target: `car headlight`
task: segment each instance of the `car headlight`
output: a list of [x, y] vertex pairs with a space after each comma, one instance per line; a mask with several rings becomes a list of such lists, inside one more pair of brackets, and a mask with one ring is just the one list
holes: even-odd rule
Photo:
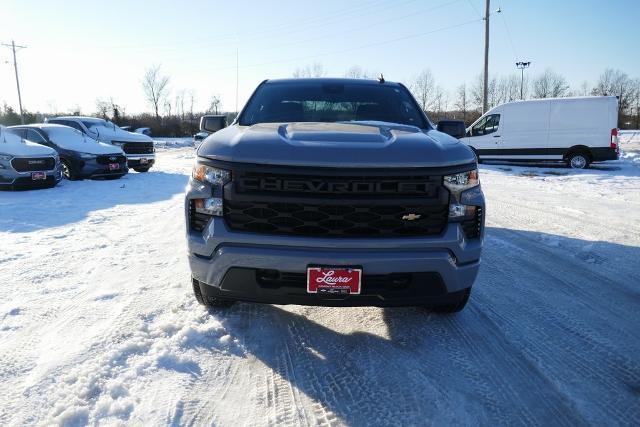
[[477, 168], [469, 171], [444, 176], [444, 186], [450, 191], [451, 195], [449, 207], [449, 220], [460, 221], [475, 217], [477, 207], [473, 201], [483, 196], [480, 187], [480, 183]]
[[97, 155], [89, 153], [79, 153], [80, 157], [83, 159], [87, 160], [91, 159], [95, 159], [97, 156]]
[[196, 163], [192, 172], [192, 179], [199, 182], [211, 185], [212, 197], [208, 198], [194, 200], [195, 212], [215, 216], [223, 216], [223, 189], [224, 185], [231, 181], [231, 175], [230, 171], [198, 163]]

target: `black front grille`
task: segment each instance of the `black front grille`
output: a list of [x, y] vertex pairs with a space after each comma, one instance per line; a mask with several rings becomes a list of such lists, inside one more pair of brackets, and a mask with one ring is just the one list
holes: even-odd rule
[[[127, 154], [152, 154], [154, 151], [152, 142], [126, 142], [121, 145], [123, 151]], [[118, 142], [117, 140], [113, 142]]]
[[[429, 206], [419, 205], [354, 205], [347, 202], [339, 205], [327, 205], [320, 203], [248, 202], [241, 202], [226, 200], [224, 207], [226, 221], [231, 229], [256, 232], [324, 237], [367, 237], [433, 235], [441, 233], [447, 223], [448, 209], [446, 205]], [[405, 218], [419, 217], [410, 221]]]
[[13, 183], [13, 188], [17, 190], [24, 190], [42, 188], [47, 188], [55, 186], [56, 182], [54, 175], [50, 175], [44, 180], [34, 180], [29, 177], [24, 177], [16, 178]]
[[14, 169], [19, 172], [42, 171], [53, 170], [55, 167], [55, 159], [52, 157], [41, 157], [39, 158], [15, 158], [11, 160], [11, 164]]
[[190, 228], [196, 231], [202, 231], [205, 227], [211, 218], [211, 216], [204, 214], [196, 212], [195, 207], [195, 201], [190, 199], [189, 208], [189, 224]]
[[113, 155], [98, 155], [96, 161], [100, 164], [121, 163], [127, 162], [126, 161], [126, 157], [123, 155], [115, 154]]
[[325, 173], [308, 174], [286, 167], [283, 172], [268, 170], [232, 170], [233, 184], [225, 187], [224, 218], [229, 228], [238, 231], [320, 237], [391, 237], [436, 235], [442, 233], [447, 224], [448, 214], [448, 193], [442, 186], [442, 174], [417, 173], [413, 170], [398, 171], [388, 170], [374, 170], [368, 171], [327, 169]]
[[482, 217], [483, 213], [481, 207], [477, 207], [476, 214], [473, 219], [466, 220], [461, 223], [465, 236], [470, 239], [473, 238], [478, 238], [480, 235], [482, 223]]

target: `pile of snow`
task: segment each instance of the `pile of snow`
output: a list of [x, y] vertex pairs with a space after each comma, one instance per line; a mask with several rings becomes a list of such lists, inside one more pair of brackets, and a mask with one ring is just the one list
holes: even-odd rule
[[185, 137], [173, 138], [165, 137], [167, 138], [158, 137], [154, 137], [153, 140], [154, 146], [157, 148], [174, 148], [195, 147], [195, 140], [191, 137]]

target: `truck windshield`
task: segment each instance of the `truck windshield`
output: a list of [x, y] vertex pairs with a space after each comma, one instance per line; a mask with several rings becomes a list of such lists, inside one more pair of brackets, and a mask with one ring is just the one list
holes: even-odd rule
[[308, 82], [276, 82], [264, 84], [257, 89], [239, 119], [239, 125], [252, 125], [258, 123], [321, 122], [378, 121], [415, 126], [424, 129], [432, 128], [414, 100], [403, 86], [377, 83], [373, 84], [356, 82], [352, 83], [329, 83], [321, 81], [310, 81]]

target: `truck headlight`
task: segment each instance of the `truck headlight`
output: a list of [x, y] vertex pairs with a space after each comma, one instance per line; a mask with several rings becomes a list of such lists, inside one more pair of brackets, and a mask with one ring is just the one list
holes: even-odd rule
[[4, 161], [8, 161], [12, 159], [13, 156], [6, 154], [4, 154], [0, 153], [0, 160]]
[[192, 178], [197, 181], [210, 184], [214, 186], [218, 186], [222, 187], [231, 180], [231, 175], [229, 171], [222, 169], [217, 168], [202, 164], [196, 163], [193, 169], [192, 174]]
[[449, 220], [458, 221], [474, 218], [476, 214], [477, 208], [473, 203], [473, 200], [481, 196], [480, 183], [477, 168], [469, 171], [444, 176], [444, 186], [450, 191], [451, 195], [449, 207]]
[[196, 213], [215, 216], [223, 216], [223, 189], [224, 185], [231, 181], [231, 175], [230, 171], [203, 164], [196, 163], [192, 172], [192, 179], [199, 182], [211, 185], [212, 197], [201, 199], [194, 199], [194, 205]]

